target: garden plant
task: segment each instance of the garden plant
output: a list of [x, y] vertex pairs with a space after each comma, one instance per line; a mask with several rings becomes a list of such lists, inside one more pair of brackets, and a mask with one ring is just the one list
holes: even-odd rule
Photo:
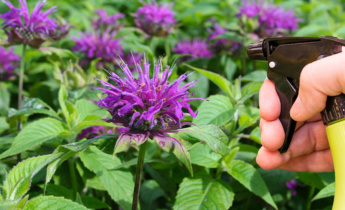
[[267, 37], [300, 36], [330, 36], [345, 37], [345, 2], [338, 0], [293, 0], [289, 1], [247, 0], [177, 0], [173, 1], [103, 0], [1, 0], [0, 8], [0, 209], [227, 209], [331, 209], [334, 195], [334, 173], [295, 172], [277, 169], [266, 171], [259, 167], [255, 159], [261, 145], [259, 122], [258, 92], [267, 74], [267, 63], [249, 60], [246, 54], [246, 45]]

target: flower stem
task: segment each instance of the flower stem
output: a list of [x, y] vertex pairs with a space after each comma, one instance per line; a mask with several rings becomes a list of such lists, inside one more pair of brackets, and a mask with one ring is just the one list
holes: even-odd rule
[[139, 151], [138, 160], [137, 165], [136, 174], [134, 191], [133, 195], [132, 210], [137, 210], [138, 208], [139, 200], [139, 196], [141, 184], [142, 172], [143, 170], [144, 160], [146, 149], [147, 141], [146, 141], [140, 146]]
[[[27, 44], [23, 44], [22, 54], [20, 66], [19, 84], [18, 97], [18, 111], [21, 107], [22, 99], [23, 85], [23, 81], [25, 69], [25, 57]], [[21, 120], [19, 115], [18, 117], [18, 121], [17, 128], [18, 132], [21, 131], [22, 127], [22, 125]], [[17, 161], [20, 162], [21, 160], [21, 153], [17, 154]]]

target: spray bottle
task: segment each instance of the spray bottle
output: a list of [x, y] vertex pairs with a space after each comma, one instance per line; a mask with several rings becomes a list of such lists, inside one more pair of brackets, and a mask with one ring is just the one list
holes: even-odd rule
[[[248, 46], [247, 51], [249, 58], [256, 60], [264, 60], [268, 61], [268, 71], [267, 75], [269, 79], [275, 83], [275, 87], [281, 103], [281, 112], [279, 118], [283, 126], [285, 134], [284, 145], [278, 150], [282, 153], [287, 151], [296, 127], [296, 122], [290, 116], [290, 110], [298, 95], [300, 74], [302, 70], [307, 64], [322, 58], [335, 54], [340, 53], [345, 45], [345, 40], [334, 37], [279, 37], [277, 38], [268, 38], [252, 44]], [[344, 162], [345, 140], [345, 94], [340, 95], [327, 98], [326, 107], [321, 113], [323, 121], [326, 126], [326, 130], [331, 151], [334, 163], [336, 184], [334, 201], [333, 206], [333, 210], [345, 209], [345, 201], [341, 200], [345, 198], [345, 166]]]

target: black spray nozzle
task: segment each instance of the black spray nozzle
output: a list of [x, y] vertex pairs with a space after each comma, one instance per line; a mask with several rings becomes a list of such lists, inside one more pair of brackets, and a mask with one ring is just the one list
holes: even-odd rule
[[[345, 40], [334, 37], [322, 37], [318, 38], [312, 37], [280, 37], [276, 38], [269, 38], [252, 44], [247, 47], [247, 51], [248, 57], [254, 60], [267, 60], [268, 64], [268, 70], [267, 77], [275, 83], [276, 90], [281, 103], [281, 112], [279, 118], [283, 126], [285, 134], [284, 144], [279, 150], [281, 153], [286, 152], [289, 146], [295, 130], [296, 123], [290, 116], [290, 110], [294, 102], [298, 95], [299, 84], [299, 80], [302, 69], [309, 63], [328, 56], [342, 51], [342, 46], [345, 46]], [[326, 109], [321, 114], [325, 124], [328, 124], [345, 117], [345, 113], [339, 113], [335, 110], [345, 110], [345, 95], [343, 93], [342, 95], [328, 98]], [[344, 101], [341, 106], [344, 107], [339, 107], [339, 101]]]
[[267, 57], [265, 50], [264, 40], [262, 40], [255, 43], [250, 44], [247, 48], [247, 54], [250, 59], [257, 60], [266, 60], [266, 55]]

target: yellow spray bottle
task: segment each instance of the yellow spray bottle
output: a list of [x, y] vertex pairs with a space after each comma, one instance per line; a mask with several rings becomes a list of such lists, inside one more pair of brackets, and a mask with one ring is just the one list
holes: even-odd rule
[[[268, 64], [267, 78], [275, 83], [276, 91], [279, 97], [281, 104], [281, 112], [279, 118], [283, 126], [285, 134], [284, 145], [278, 150], [282, 153], [286, 152], [289, 146], [296, 127], [296, 122], [290, 116], [290, 110], [294, 102], [298, 95], [299, 84], [299, 80], [302, 69], [308, 64], [312, 62], [334, 54], [340, 53], [345, 45], [345, 40], [334, 37], [279, 37], [275, 38], [268, 38], [252, 44], [248, 46], [247, 51], [249, 58], [256, 60], [266, 60]], [[333, 206], [333, 210], [345, 210], [345, 165], [344, 161], [345, 149], [345, 95], [343, 94], [338, 96], [328, 97], [326, 107], [321, 113], [324, 124], [327, 125], [326, 129], [334, 163], [335, 169], [336, 185], [335, 196]]]

